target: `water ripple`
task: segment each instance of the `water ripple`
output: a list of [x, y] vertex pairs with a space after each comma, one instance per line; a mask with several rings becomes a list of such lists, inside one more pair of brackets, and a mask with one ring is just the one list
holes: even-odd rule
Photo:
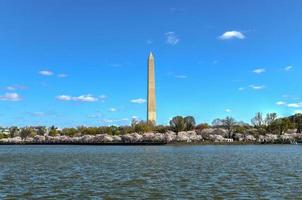
[[0, 146], [0, 199], [298, 199], [302, 197], [302, 176], [302, 146], [296, 145], [275, 145], [217, 146], [210, 145], [206, 146]]

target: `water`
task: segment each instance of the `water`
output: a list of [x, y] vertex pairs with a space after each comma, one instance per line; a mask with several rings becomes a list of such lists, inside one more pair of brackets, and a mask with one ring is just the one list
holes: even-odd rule
[[202, 146], [67, 146], [53, 145], [55, 146], [0, 146], [0, 199], [302, 199], [302, 145], [247, 145], [243, 146], [237, 145], [218, 146], [212, 145]]

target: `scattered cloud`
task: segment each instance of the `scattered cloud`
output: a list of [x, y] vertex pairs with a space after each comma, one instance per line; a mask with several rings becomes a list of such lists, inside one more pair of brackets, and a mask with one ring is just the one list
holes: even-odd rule
[[3, 101], [18, 101], [22, 100], [21, 96], [19, 94], [15, 93], [5, 93], [5, 94], [0, 96], [0, 100]]
[[39, 71], [39, 74], [43, 76], [51, 76], [55, 74], [51, 71], [47, 70], [41, 70], [43, 71]]
[[174, 77], [178, 79], [185, 79], [189, 77], [185, 75], [184, 75], [175, 75]]
[[41, 117], [45, 116], [45, 113], [43, 112], [34, 112], [30, 113], [32, 116], [37, 117]]
[[232, 112], [232, 110], [228, 108], [224, 111], [228, 113]]
[[241, 91], [245, 90], [245, 88], [243, 87], [239, 87], [238, 90]]
[[56, 75], [53, 71], [47, 70], [41, 70], [43, 71], [39, 71], [39, 74], [43, 76], [51, 76], [55, 75], [59, 78], [64, 78], [68, 77], [68, 75], [63, 73], [57, 74]]
[[76, 97], [71, 98], [75, 101], [86, 102], [94, 102], [98, 101], [98, 98], [91, 96], [93, 95], [88, 94], [87, 95], [83, 95]]
[[237, 39], [241, 39], [241, 40], [246, 38], [244, 34], [238, 31], [228, 31], [222, 34], [222, 35], [218, 37], [218, 39], [223, 40]]
[[253, 89], [254, 90], [261, 90], [265, 88], [265, 86], [263, 85], [250, 85], [249, 87]]
[[107, 110], [110, 112], [116, 112], [118, 110], [115, 108], [111, 108]]
[[99, 121], [102, 123], [110, 124], [119, 123], [127, 122], [130, 120], [127, 118], [123, 118], [121, 119], [103, 119]]
[[61, 96], [57, 96], [56, 99], [62, 101], [71, 101], [72, 99], [72, 97], [67, 95], [59, 95]]
[[277, 103], [276, 101], [276, 105], [281, 106], [286, 105], [286, 102], [282, 101], [278, 101]]
[[253, 73], [260, 74], [266, 72], [266, 69], [264, 68], [259, 68], [254, 70], [253, 69]]
[[289, 71], [294, 67], [290, 65], [288, 67], [287, 65], [284, 69], [285, 71]]
[[287, 104], [288, 107], [293, 108], [301, 108], [302, 106], [302, 102], [298, 102], [300, 103], [291, 103]]
[[17, 89], [13, 86], [8, 86], [7, 85], [6, 90], [13, 91]]
[[133, 99], [132, 98], [131, 103], [142, 104], [146, 102], [146, 99], [140, 98], [136, 99]]
[[58, 74], [57, 76], [60, 78], [65, 78], [69, 75], [65, 74]]
[[77, 97], [73, 97], [68, 95], [61, 95], [56, 97], [57, 100], [64, 101], [71, 101], [86, 102], [94, 102], [98, 101], [98, 98], [93, 96], [89, 94], [85, 95], [82, 95]]
[[291, 100], [296, 100], [300, 99], [298, 96], [285, 94], [281, 96], [283, 97], [281, 98], [293, 99]]
[[27, 89], [27, 87], [23, 85], [13, 85], [5, 87], [6, 90], [12, 91], [19, 90], [23, 90]]
[[291, 103], [287, 103], [283, 101], [279, 101], [275, 103], [277, 104], [275, 105], [281, 106], [285, 106], [291, 108], [302, 108], [302, 102]]
[[166, 43], [173, 46], [175, 45], [180, 41], [178, 37], [175, 32], [167, 32], [166, 34], [165, 32], [166, 39]]
[[296, 110], [295, 109], [294, 114], [302, 114], [302, 110]]

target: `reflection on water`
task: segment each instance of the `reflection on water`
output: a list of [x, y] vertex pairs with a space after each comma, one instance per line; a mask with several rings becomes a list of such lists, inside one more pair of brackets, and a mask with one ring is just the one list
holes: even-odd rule
[[86, 199], [199, 199], [203, 198], [212, 199], [249, 199], [253, 198], [264, 199], [274, 199], [279, 198], [296, 199], [302, 197], [302, 145], [275, 145], [217, 146], [213, 145], [203, 146], [58, 146], [0, 146], [0, 199]]

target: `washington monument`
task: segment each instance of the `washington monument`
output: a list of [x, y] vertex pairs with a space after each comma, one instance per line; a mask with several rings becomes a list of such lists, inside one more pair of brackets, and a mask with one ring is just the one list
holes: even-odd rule
[[148, 58], [148, 81], [147, 100], [148, 98], [147, 107], [147, 122], [150, 123], [156, 124], [156, 103], [155, 86], [155, 82], [154, 57], [151, 51]]

